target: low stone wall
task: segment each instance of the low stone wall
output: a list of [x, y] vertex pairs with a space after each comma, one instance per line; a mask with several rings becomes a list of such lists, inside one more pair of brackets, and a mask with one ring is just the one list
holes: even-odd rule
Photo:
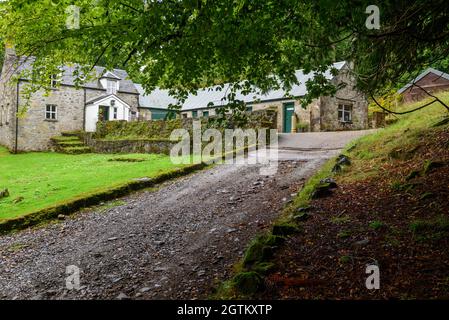
[[[193, 121], [197, 120], [201, 120], [202, 131], [212, 128], [216, 128], [222, 132], [226, 129], [245, 128], [259, 129], [263, 128], [268, 129], [276, 129], [277, 123], [277, 115], [276, 111], [270, 110], [262, 110], [249, 113], [245, 125], [239, 126], [233, 118], [229, 116], [226, 117], [226, 121], [217, 121], [218, 117], [213, 117], [197, 119], [188, 118], [188, 119], [161, 120], [137, 121], [128, 122], [124, 121], [110, 121], [97, 123], [97, 133], [83, 133], [84, 143], [97, 153], [150, 153], [169, 154], [171, 149], [178, 141], [169, 141], [171, 132], [175, 129], [186, 129], [191, 135], [193, 128]], [[269, 134], [267, 134], [267, 139], [269, 138]]]
[[169, 155], [171, 150], [172, 146], [178, 142], [174, 141], [164, 140], [101, 140], [91, 139], [86, 141], [86, 143], [94, 152], [99, 153], [148, 153], [165, 154]]
[[175, 129], [184, 129], [191, 133], [193, 126], [193, 121], [201, 121], [202, 130], [204, 131], [210, 128], [215, 128], [220, 130], [225, 129], [247, 128], [258, 129], [262, 128], [273, 129], [277, 129], [277, 113], [273, 110], [259, 110], [247, 114], [247, 118], [245, 124], [239, 125], [238, 121], [234, 119], [229, 115], [222, 121], [217, 117], [212, 117], [195, 119], [191, 118], [182, 119], [166, 120], [131, 121], [132, 122], [120, 121], [99, 122], [97, 125], [97, 132], [91, 137], [101, 140], [132, 140], [149, 139], [153, 140], [162, 139], [169, 139], [171, 132]]

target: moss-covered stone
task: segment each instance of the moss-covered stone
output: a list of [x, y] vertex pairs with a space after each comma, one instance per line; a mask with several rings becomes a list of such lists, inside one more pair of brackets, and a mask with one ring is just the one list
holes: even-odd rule
[[236, 275], [233, 282], [234, 282], [236, 288], [242, 293], [246, 295], [250, 295], [255, 293], [262, 289], [263, 287], [263, 281], [262, 277], [256, 272], [252, 271], [250, 272], [243, 272]]
[[300, 228], [296, 225], [292, 223], [285, 223], [283, 224], [277, 224], [273, 226], [272, 233], [275, 236], [279, 236], [284, 237], [292, 235], [298, 233], [300, 230]]
[[243, 261], [243, 265], [248, 268], [249, 267], [257, 263], [266, 261], [271, 258], [273, 253], [273, 249], [272, 246], [267, 245], [265, 242], [258, 239], [256, 239], [249, 247], [246, 251]]

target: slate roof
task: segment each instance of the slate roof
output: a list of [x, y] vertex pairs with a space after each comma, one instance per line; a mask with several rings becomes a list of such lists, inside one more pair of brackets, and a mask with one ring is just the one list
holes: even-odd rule
[[[103, 77], [117, 79], [115, 80], [120, 80], [120, 87], [119, 92], [137, 94], [139, 93], [136, 88], [133, 82], [129, 77], [125, 70], [118, 69], [114, 69], [110, 71], [106, 71], [104, 67], [95, 66], [93, 70], [96, 74], [96, 78], [99, 79]], [[75, 85], [73, 72], [75, 71], [76, 65], [72, 66], [63, 66], [63, 73], [61, 81], [61, 85], [69, 85], [73, 86]], [[17, 72], [21, 72], [25, 70], [31, 70], [34, 59], [32, 56], [28, 58], [20, 58], [21, 62], [18, 67]], [[98, 80], [93, 80], [82, 85], [83, 88], [97, 89], [102, 90], [107, 90], [101, 84]]]
[[430, 73], [432, 73], [438, 76], [446, 79], [449, 80], [449, 74], [443, 72], [433, 68], [429, 67], [419, 75], [403, 87], [397, 91], [398, 95], [402, 93], [409, 88], [415, 83], [416, 83], [420, 80], [426, 76]]
[[[194, 110], [195, 109], [207, 108], [209, 103], [213, 103], [216, 106], [226, 105], [226, 101], [222, 100], [230, 84], [226, 84], [221, 91], [217, 91], [218, 86], [203, 89], [198, 91], [196, 95], [190, 94], [182, 107], [182, 111]], [[158, 108], [167, 109], [170, 103], [175, 104], [176, 100], [168, 95], [168, 90], [157, 89], [146, 95], [141, 85], [135, 84], [140, 94], [140, 107], [145, 108]], [[265, 94], [258, 94], [252, 93], [245, 95], [239, 92], [237, 94], [235, 98], [249, 104], [258, 101], [262, 102], [266, 101], [286, 99], [287, 93], [283, 90], [272, 90]], [[307, 92], [306, 85], [306, 81], [313, 78], [314, 74], [304, 74], [302, 70], [296, 70], [296, 76], [299, 83], [298, 85], [294, 85], [290, 91], [290, 95], [297, 97], [304, 96]], [[338, 62], [333, 65], [337, 70], [341, 70], [347, 62], [341, 61], [343, 62]], [[328, 80], [334, 79], [329, 70], [324, 73], [324, 74]]]
[[103, 95], [90, 100], [86, 102], [86, 105], [90, 105], [102, 100], [106, 99], [110, 97], [112, 97], [117, 100], [118, 100], [125, 105], [129, 107], [130, 107], [128, 103], [123, 100], [119, 97], [114, 94], [105, 94], [107, 95]]

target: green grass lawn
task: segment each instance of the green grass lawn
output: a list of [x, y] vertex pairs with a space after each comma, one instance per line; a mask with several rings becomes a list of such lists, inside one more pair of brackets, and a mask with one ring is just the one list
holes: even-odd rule
[[[111, 155], [105, 154], [94, 154], [70, 155], [55, 153], [28, 153], [15, 155], [11, 154], [4, 148], [0, 146], [0, 191], [5, 188], [9, 189], [10, 197], [0, 199], [0, 220], [13, 218], [64, 202], [83, 195], [111, 188], [125, 183], [135, 178], [150, 177], [183, 167], [183, 165], [175, 165], [171, 163], [169, 156], [156, 154]], [[134, 162], [108, 161], [117, 158], [121, 159], [126, 158], [140, 159], [145, 161]]]

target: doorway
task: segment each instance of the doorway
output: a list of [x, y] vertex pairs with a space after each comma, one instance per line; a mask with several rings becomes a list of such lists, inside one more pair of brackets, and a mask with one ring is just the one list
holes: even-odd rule
[[283, 132], [286, 133], [291, 133], [292, 131], [292, 118], [294, 115], [294, 103], [292, 102], [290, 103], [285, 103], [283, 106], [283, 120], [284, 118], [283, 125]]
[[99, 121], [109, 121], [109, 106], [99, 106], [99, 115], [98, 117]]

